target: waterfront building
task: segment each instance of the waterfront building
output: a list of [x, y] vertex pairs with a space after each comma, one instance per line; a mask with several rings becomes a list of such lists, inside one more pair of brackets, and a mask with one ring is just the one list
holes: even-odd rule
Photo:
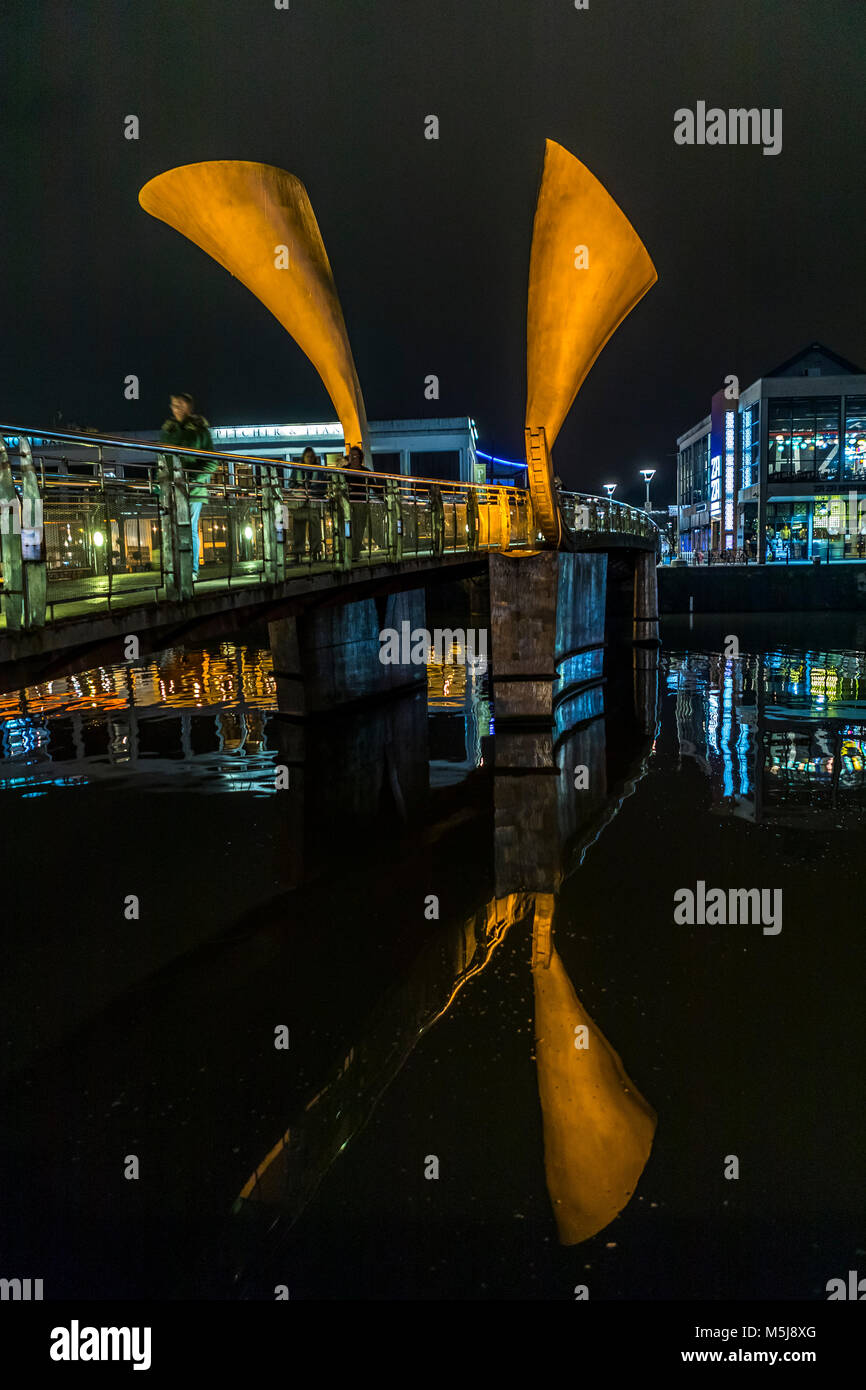
[[689, 559], [730, 556], [743, 551], [747, 558], [770, 562], [836, 561], [866, 558], [866, 372], [822, 345], [815, 342], [750, 385], [731, 400], [722, 388], [712, 398], [710, 413], [678, 438], [677, 501], [680, 556]]

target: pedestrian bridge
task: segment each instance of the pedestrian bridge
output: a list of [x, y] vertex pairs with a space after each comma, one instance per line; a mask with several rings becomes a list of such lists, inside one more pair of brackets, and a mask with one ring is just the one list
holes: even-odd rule
[[[284, 599], [330, 595], [388, 581], [397, 589], [439, 571], [462, 571], [491, 552], [522, 557], [552, 548], [573, 551], [637, 549], [655, 553], [658, 530], [645, 512], [600, 496], [561, 493], [562, 538], [556, 548], [541, 535], [530, 491], [512, 487], [476, 485], [362, 471], [310, 467], [232, 453], [195, 451], [195, 463], [217, 463], [195, 536], [191, 532], [188, 481], [193, 455], [184, 454], [187, 467], [155, 446], [119, 436], [71, 433], [1, 424], [0, 437], [0, 531], [2, 562], [1, 661], [74, 648], [111, 634], [138, 633], [220, 613], [275, 609]], [[74, 450], [76, 460], [93, 453], [90, 463], [68, 462], [63, 451]], [[199, 553], [198, 577], [193, 577], [193, 550]]]

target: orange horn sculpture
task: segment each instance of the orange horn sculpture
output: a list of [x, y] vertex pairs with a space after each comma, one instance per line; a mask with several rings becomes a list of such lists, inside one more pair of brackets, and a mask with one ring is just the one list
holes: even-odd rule
[[245, 285], [267, 307], [314, 364], [336, 409], [347, 445], [360, 444], [369, 464], [371, 457], [366, 412], [336, 286], [312, 205], [303, 184], [293, 174], [269, 165], [243, 161], [211, 161], [173, 168], [149, 181], [138, 194], [141, 207], [194, 242]]
[[557, 545], [561, 538], [561, 520], [553, 482], [551, 451], [563, 422], [592, 365], [613, 333], [658, 278], [644, 245], [617, 204], [588, 169], [560, 145], [548, 139], [533, 229], [528, 293], [526, 451], [531, 495], [538, 524], [546, 539]]

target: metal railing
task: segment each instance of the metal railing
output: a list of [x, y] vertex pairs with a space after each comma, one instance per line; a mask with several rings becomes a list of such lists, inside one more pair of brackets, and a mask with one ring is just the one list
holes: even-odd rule
[[[545, 545], [535, 523], [530, 492], [512, 486], [444, 481], [216, 451], [186, 449], [181, 456], [161, 444], [108, 435], [31, 429], [0, 423], [0, 560], [2, 564], [3, 624], [10, 631], [137, 604], [149, 593], [153, 602], [190, 599], [195, 593], [282, 581], [298, 574], [482, 551], [537, 550]], [[658, 530], [645, 512], [594, 495], [562, 493], [560, 500], [566, 526], [573, 530], [650, 537]], [[62, 451], [72, 444], [76, 458]]]
[[584, 532], [609, 535], [625, 535], [658, 540], [660, 536], [659, 528], [646, 511], [611, 499], [590, 494], [561, 492], [559, 496], [560, 506], [564, 522], [568, 529], [577, 534]]
[[683, 552], [674, 557], [679, 564], [695, 568], [701, 567], [724, 566], [743, 566], [756, 563], [755, 557], [743, 548], [734, 548], [726, 550], [719, 549]]
[[[517, 488], [417, 478], [215, 451], [186, 449], [181, 457], [160, 445], [114, 436], [27, 429], [3, 423], [0, 427], [0, 537], [3, 574], [3, 612], [6, 628], [24, 628], [139, 602], [148, 590], [154, 601], [189, 598], [196, 592], [281, 581], [295, 574], [478, 551], [518, 549], [538, 544], [529, 494]], [[66, 457], [63, 446], [75, 445], [77, 457]], [[92, 460], [81, 461], [80, 451], [92, 451]]]

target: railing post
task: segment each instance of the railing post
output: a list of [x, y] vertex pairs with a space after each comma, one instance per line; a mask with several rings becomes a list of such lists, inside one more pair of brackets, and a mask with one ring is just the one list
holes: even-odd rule
[[172, 455], [159, 454], [157, 484], [160, 494], [160, 520], [166, 590], [169, 598], [180, 601], [193, 598], [192, 567], [192, 547], [188, 490], [182, 470]]
[[24, 611], [24, 582], [20, 528], [20, 505], [12, 476], [11, 467], [4, 439], [0, 438], [0, 552], [2, 556], [3, 574], [2, 601], [6, 627], [8, 631], [20, 631], [23, 625]]
[[101, 513], [103, 518], [104, 534], [103, 544], [101, 548], [107, 581], [107, 597], [109, 611], [111, 609], [113, 570], [113, 549], [112, 522], [105, 483], [102, 445], [97, 448], [97, 470], [99, 481], [101, 505]]
[[225, 476], [222, 482], [223, 492], [223, 510], [226, 520], [227, 552], [229, 569], [228, 580], [230, 588], [234, 574], [235, 562], [240, 550], [239, 542], [240, 534], [239, 525], [240, 483], [235, 472], [235, 478], [231, 484], [232, 490], [232, 498], [229, 497], [229, 482]]
[[473, 488], [468, 492], [467, 505], [467, 545], [470, 552], [475, 552], [479, 549], [480, 520], [477, 490]]
[[18, 497], [5, 444], [0, 437], [0, 549], [3, 565], [3, 608], [7, 629], [12, 632], [43, 626], [45, 622], [47, 581], [43, 537], [44, 533], [42, 512], [43, 502], [28, 440], [22, 437], [19, 441], [22, 499]]
[[29, 628], [44, 626], [46, 617], [47, 573], [44, 538], [43, 497], [34, 463], [29, 439], [19, 438], [23, 516], [22, 521], [21, 544], [24, 579], [25, 625]]
[[399, 563], [402, 559], [403, 537], [403, 521], [400, 491], [395, 479], [389, 478], [385, 485], [385, 511], [386, 545], [390, 562]]
[[329, 499], [331, 504], [335, 547], [335, 564], [337, 568], [347, 572], [352, 566], [352, 544], [351, 531], [352, 523], [351, 508], [346, 480], [341, 473], [334, 481], [329, 480]]
[[276, 471], [273, 467], [264, 465], [260, 471], [260, 497], [262, 528], [264, 577], [269, 582], [275, 582], [284, 577], [284, 545], [279, 544], [278, 535], [285, 534], [284, 528], [278, 525], [279, 509], [282, 505], [280, 492], [276, 479]]
[[441, 558], [444, 552], [445, 528], [444, 502], [441, 491], [438, 487], [430, 487], [433, 558]]
[[498, 490], [498, 502], [500, 525], [499, 549], [506, 552], [509, 548], [511, 537], [511, 515], [506, 490], [500, 486]]

